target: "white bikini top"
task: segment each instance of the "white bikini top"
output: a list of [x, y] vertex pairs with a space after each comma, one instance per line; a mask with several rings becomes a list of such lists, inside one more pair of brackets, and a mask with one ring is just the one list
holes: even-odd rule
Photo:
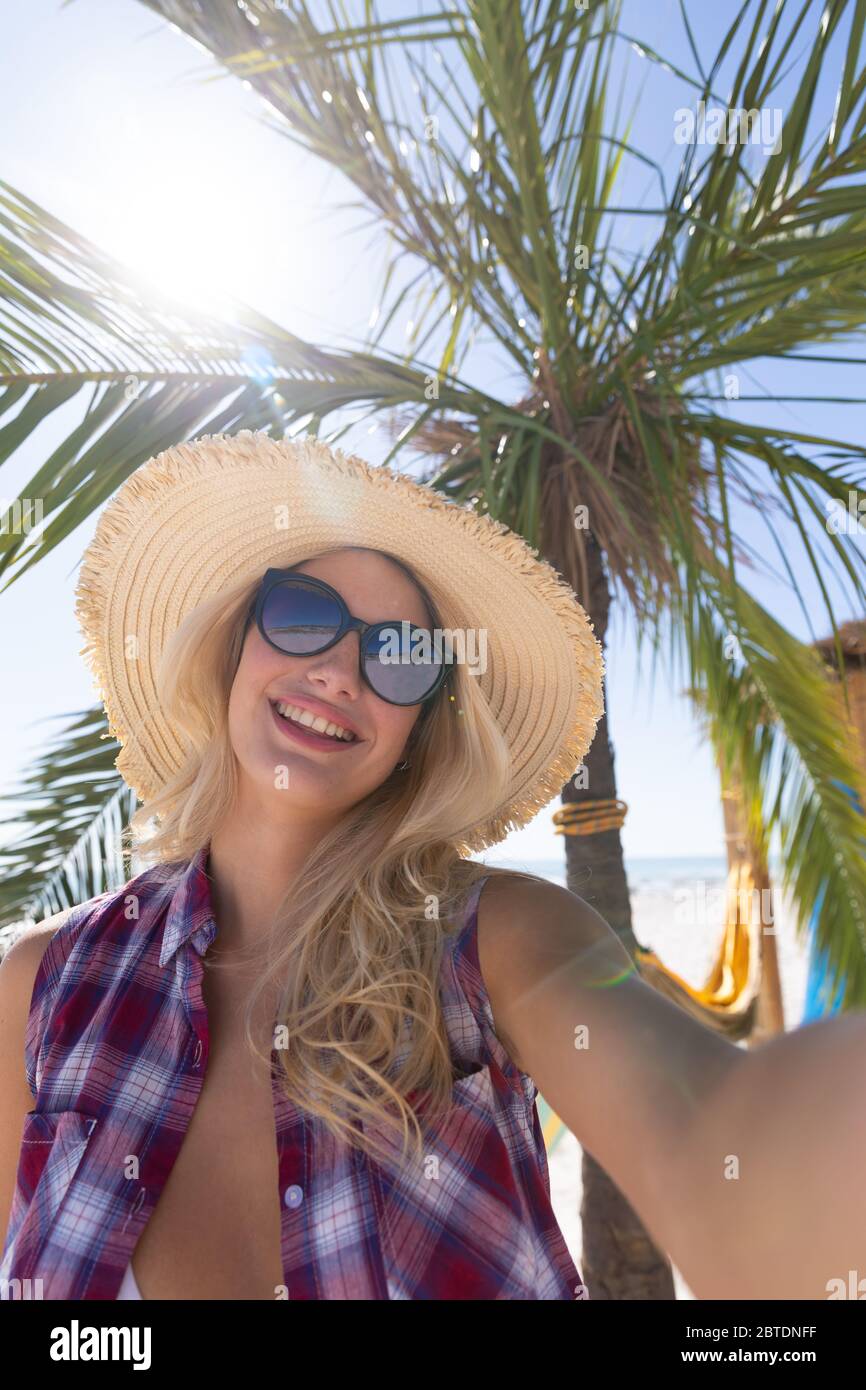
[[131, 1260], [127, 1266], [124, 1275], [121, 1287], [117, 1295], [117, 1300], [139, 1300], [143, 1301], [142, 1296], [134, 1276]]

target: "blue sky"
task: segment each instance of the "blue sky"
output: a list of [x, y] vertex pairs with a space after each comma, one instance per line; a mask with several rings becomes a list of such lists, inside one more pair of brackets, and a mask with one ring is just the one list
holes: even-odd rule
[[[297, 334], [325, 345], [357, 343], [367, 329], [384, 253], [366, 219], [337, 207], [353, 196], [347, 184], [264, 123], [261, 102], [236, 79], [201, 80], [210, 67], [203, 53], [133, 0], [28, 0], [27, 5], [3, 8], [0, 54], [0, 176], [119, 259], [150, 275], [163, 288], [196, 296], [222, 287]], [[689, 703], [660, 668], [653, 683], [649, 653], [640, 664], [628, 615], [616, 610], [608, 636], [608, 698], [619, 790], [631, 808], [623, 833], [627, 857], [721, 854], [723, 830], [716, 770]], [[90, 705], [92, 695], [72, 606], [77, 564], [94, 528], [91, 520], [0, 597], [6, 664], [0, 732], [0, 798], [66, 715]], [[624, 44], [618, 78], [629, 101], [642, 95], [632, 139], [671, 170], [678, 156], [671, 136], [673, 110], [688, 98], [684, 90]], [[761, 362], [740, 381], [742, 393], [862, 395], [862, 368], [825, 369]], [[866, 408], [795, 403], [784, 405], [737, 402], [737, 418], [778, 423], [855, 440], [864, 438]], [[772, 613], [803, 638], [830, 630], [800, 551], [789, 555], [806, 597], [807, 615], [780, 581], [759, 574], [749, 579], [750, 588]], [[673, 0], [649, 6], [626, 2], [622, 28], [690, 70], [694, 67]], [[13, 497], [82, 412], [83, 403], [71, 401], [2, 470], [0, 496]], [[550, 858], [562, 852], [550, 822], [556, 801], [527, 828], [487, 857]], [[727, 8], [690, 0], [687, 7], [701, 52], [710, 57], [731, 19]], [[747, 540], [778, 569], [763, 517], [734, 517]], [[636, 166], [625, 170], [624, 199], [658, 199], [652, 176]], [[479, 358], [472, 379], [508, 398], [495, 361]], [[638, 219], [622, 227], [622, 243], [637, 246], [647, 227]], [[825, 85], [815, 103], [819, 121], [829, 121], [834, 92]], [[412, 6], [397, 3], [380, 6], [385, 16], [414, 13]], [[852, 615], [829, 582], [839, 619]], [[365, 453], [375, 463], [383, 448], [372, 436]]]

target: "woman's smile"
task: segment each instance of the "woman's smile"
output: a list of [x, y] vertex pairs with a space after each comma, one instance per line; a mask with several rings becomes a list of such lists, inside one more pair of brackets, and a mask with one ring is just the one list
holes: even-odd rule
[[[325, 751], [343, 751], [365, 741], [355, 737], [347, 739], [334, 734], [321, 733], [281, 714], [277, 707], [277, 702], [269, 699], [272, 719], [282, 735], [292, 741], [307, 747], [321, 749]], [[283, 709], [288, 707], [285, 703]]]

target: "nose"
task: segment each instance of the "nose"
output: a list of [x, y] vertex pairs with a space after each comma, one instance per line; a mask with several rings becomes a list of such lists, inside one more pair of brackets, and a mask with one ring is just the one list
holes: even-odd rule
[[360, 636], [355, 632], [349, 631], [333, 646], [324, 652], [305, 659], [308, 664], [307, 676], [310, 680], [319, 683], [322, 687], [355, 699], [360, 692], [361, 679], [359, 666], [360, 656]]

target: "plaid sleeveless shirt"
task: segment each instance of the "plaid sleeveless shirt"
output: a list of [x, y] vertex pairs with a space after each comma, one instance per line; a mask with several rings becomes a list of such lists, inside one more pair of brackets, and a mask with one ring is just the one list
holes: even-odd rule
[[[202, 1086], [210, 1044], [202, 992], [203, 956], [216, 935], [204, 849], [185, 865], [154, 865], [125, 885], [76, 907], [50, 940], [36, 975], [26, 1033], [25, 1064], [34, 1104], [25, 1121], [9, 1225], [0, 1263], [0, 1297], [20, 1297], [25, 1286], [50, 1299], [115, 1299], [134, 1248], [153, 1211], [178, 1155]], [[330, 1136], [316, 1117], [300, 1113], [281, 1092], [276, 1065], [272, 1068], [285, 1289], [274, 1296], [294, 1299], [585, 1299], [587, 1295], [551, 1208], [548, 1167], [533, 1081], [516, 1067], [493, 1030], [493, 1016], [479, 967], [476, 928], [482, 878], [472, 887], [459, 928], [444, 939], [439, 981], [440, 999], [456, 1074], [450, 1108], [428, 1135], [423, 1173], [369, 1157]]]

